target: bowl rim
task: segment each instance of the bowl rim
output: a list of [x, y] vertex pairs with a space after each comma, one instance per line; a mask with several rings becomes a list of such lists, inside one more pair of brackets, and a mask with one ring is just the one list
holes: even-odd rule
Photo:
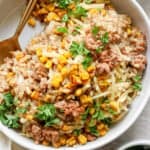
[[[91, 150], [97, 148], [102, 147], [107, 144], [113, 141], [119, 137], [126, 131], [131, 127], [131, 126], [137, 119], [142, 112], [144, 108], [147, 103], [150, 96], [150, 92], [149, 94], [144, 95], [144, 98], [142, 102], [143, 102], [134, 116], [134, 117], [131, 118], [129, 123], [120, 130], [116, 132], [117, 133], [110, 136], [112, 137], [102, 142], [104, 143], [94, 144], [94, 140], [92, 143], [91, 141], [89, 145], [84, 145], [77, 147], [64, 147], [58, 149], [61, 150], [78, 150], [76, 149], [85, 150]], [[12, 129], [9, 129], [1, 123], [0, 124], [0, 128], [1, 132], [2, 132], [13, 141], [18, 144], [22, 146], [23, 147], [34, 150], [45, 150], [50, 149], [48, 150], [53, 150], [56, 148], [48, 147], [44, 147], [41, 145], [37, 145], [33, 143], [31, 143], [31, 144], [26, 141], [26, 142], [20, 137], [19, 133], [16, 133], [16, 135], [18, 136], [14, 137], [14, 134], [10, 134]], [[144, 10], [136, 0], [131, 0], [131, 5], [134, 5], [142, 16], [143, 17], [146, 24], [149, 28], [148, 29], [149, 35], [150, 33], [150, 23], [147, 15]]]
[[124, 145], [117, 149], [120, 150], [126, 150], [126, 149], [131, 147], [132, 146], [136, 146], [141, 145], [150, 146], [150, 140], [144, 139], [137, 139], [139, 140], [134, 140], [130, 142], [125, 143]]

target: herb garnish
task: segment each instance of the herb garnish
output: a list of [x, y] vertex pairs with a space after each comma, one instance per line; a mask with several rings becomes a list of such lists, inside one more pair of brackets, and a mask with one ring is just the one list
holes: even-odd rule
[[36, 110], [38, 110], [36, 116], [36, 118], [40, 120], [45, 122], [45, 126], [50, 126], [54, 124], [59, 124], [60, 123], [60, 119], [58, 118], [56, 118], [56, 110], [53, 104], [45, 104], [41, 106]]

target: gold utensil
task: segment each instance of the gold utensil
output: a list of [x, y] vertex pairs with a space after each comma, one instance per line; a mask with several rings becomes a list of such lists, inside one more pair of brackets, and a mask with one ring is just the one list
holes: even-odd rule
[[28, 4], [19, 23], [19, 24], [13, 37], [10, 38], [2, 41], [0, 41], [0, 64], [2, 63], [5, 57], [9, 56], [11, 51], [20, 50], [21, 50], [21, 49], [18, 38], [19, 38], [19, 36], [23, 29], [30, 16], [31, 13], [37, 1], [38, 0], [30, 0], [28, 3]]

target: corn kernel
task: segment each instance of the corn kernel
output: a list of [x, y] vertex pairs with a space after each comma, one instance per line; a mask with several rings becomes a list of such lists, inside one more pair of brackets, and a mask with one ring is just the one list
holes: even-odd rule
[[62, 64], [66, 64], [67, 62], [66, 56], [65, 58], [63, 55], [60, 55], [58, 58], [59, 63]]
[[67, 43], [66, 39], [64, 37], [61, 43], [61, 47], [64, 48], [66, 47]]
[[48, 102], [49, 101], [51, 100], [51, 95], [47, 94], [44, 99], [44, 101]]
[[76, 140], [75, 137], [73, 137], [69, 138], [66, 142], [66, 143], [68, 146], [72, 146], [76, 144]]
[[119, 105], [116, 101], [112, 101], [110, 102], [110, 106], [114, 111], [118, 111], [119, 107]]
[[21, 52], [20, 52], [15, 55], [17, 56], [15, 56], [18, 61], [22, 58], [23, 58], [24, 54]]
[[48, 12], [45, 8], [41, 8], [38, 12], [39, 15], [43, 15], [48, 14]]
[[41, 48], [37, 48], [36, 50], [36, 54], [38, 57], [42, 56], [42, 49]]
[[50, 69], [52, 66], [52, 61], [50, 60], [48, 60], [45, 65], [46, 68]]
[[80, 79], [80, 77], [73, 75], [72, 74], [71, 79], [72, 83], [75, 84], [81, 84], [82, 83]]
[[82, 92], [83, 92], [81, 88], [77, 89], [75, 92], [75, 96], [81, 96]]
[[63, 80], [62, 76], [59, 74], [57, 74], [53, 76], [51, 83], [53, 87], [57, 88], [61, 85], [60, 84]]
[[31, 98], [37, 100], [39, 98], [40, 94], [38, 91], [33, 91], [31, 94]]
[[50, 11], [54, 11], [55, 8], [54, 4], [50, 4], [46, 6], [47, 10]]
[[107, 131], [108, 130], [102, 129], [104, 130], [99, 131], [100, 136], [102, 136], [106, 135]]
[[84, 71], [85, 72], [81, 72], [80, 75], [81, 79], [84, 80], [88, 80], [89, 78], [89, 76], [88, 72]]
[[82, 104], [93, 103], [93, 101], [91, 97], [86, 95], [82, 95], [80, 98], [80, 100]]
[[66, 125], [65, 124], [62, 128], [63, 131], [68, 131], [72, 130], [72, 126]]
[[101, 12], [102, 16], [106, 16], [107, 12], [105, 9], [101, 9]]
[[93, 8], [89, 10], [89, 14], [94, 15], [94, 14], [98, 14], [99, 12], [99, 10], [95, 8]]
[[65, 145], [66, 143], [66, 139], [62, 137], [61, 139], [60, 137], [60, 141], [61, 145]]
[[9, 72], [6, 76], [6, 78], [10, 78], [14, 76], [14, 73], [13, 72]]
[[98, 130], [101, 130], [105, 128], [105, 125], [102, 123], [100, 123], [97, 127]]
[[68, 73], [68, 69], [65, 67], [64, 66], [61, 70], [61, 74], [64, 76], [66, 76]]
[[54, 12], [50, 12], [50, 14], [49, 12], [46, 18], [46, 21], [49, 22], [53, 20], [58, 21], [60, 20], [59, 16], [55, 13]]
[[44, 56], [42, 56], [39, 58], [41, 63], [43, 63], [47, 62], [48, 58]]
[[36, 20], [32, 17], [28, 20], [28, 24], [32, 27], [35, 27], [36, 25]]
[[49, 53], [52, 49], [52, 46], [50, 45], [48, 45], [47, 50]]
[[33, 120], [34, 117], [32, 116], [34, 115], [28, 114], [26, 116], [27, 121], [28, 120]]
[[63, 17], [66, 13], [65, 9], [64, 11], [62, 11], [58, 12], [58, 16], [61, 17]]
[[95, 70], [95, 66], [92, 65], [88, 67], [87, 70], [89, 73], [93, 72]]
[[85, 136], [82, 134], [81, 133], [78, 137], [78, 140], [81, 145], [82, 143], [82, 145], [87, 143], [87, 139], [86, 136]]
[[71, 56], [70, 52], [65, 52], [63, 55], [67, 58], [71, 57]]
[[130, 34], [131, 36], [132, 32], [131, 28], [127, 28], [127, 32], [129, 36]]
[[92, 115], [95, 113], [95, 109], [93, 108], [91, 108], [89, 113]]

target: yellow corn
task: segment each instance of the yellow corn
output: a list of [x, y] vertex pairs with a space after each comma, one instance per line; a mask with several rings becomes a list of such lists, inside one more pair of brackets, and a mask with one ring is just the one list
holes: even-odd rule
[[82, 104], [93, 103], [93, 101], [91, 97], [86, 95], [82, 95], [80, 98], [80, 100]]
[[66, 142], [66, 143], [68, 146], [72, 146], [76, 144], [76, 141], [75, 136], [74, 138], [73, 136], [69, 138]]
[[59, 63], [62, 64], [66, 64], [67, 62], [67, 60], [65, 56], [64, 55], [60, 55], [58, 58]]
[[81, 84], [82, 83], [80, 77], [76, 76], [77, 75], [72, 75], [72, 78], [71, 79], [73, 84]]
[[36, 50], [36, 54], [38, 57], [42, 56], [42, 48], [37, 48]]
[[46, 7], [48, 11], [54, 11], [55, 7], [54, 4], [48, 4]]
[[131, 36], [132, 32], [131, 28], [127, 28], [127, 32], [129, 36], [130, 34]]
[[61, 85], [60, 84], [63, 80], [62, 76], [59, 74], [57, 74], [53, 76], [51, 83], [53, 87], [57, 88]]
[[84, 71], [85, 72], [81, 72], [80, 75], [81, 79], [84, 80], [88, 80], [90, 76], [89, 76], [88, 72]]
[[101, 130], [105, 128], [105, 125], [102, 123], [100, 123], [97, 127], [98, 130]]
[[24, 54], [21, 52], [20, 52], [15, 55], [17, 56], [15, 56], [18, 61], [22, 58], [23, 58]]
[[50, 60], [48, 60], [45, 65], [46, 68], [50, 69], [52, 66], [52, 61]]
[[45, 8], [41, 8], [38, 12], [39, 16], [40, 15], [48, 14], [48, 12]]
[[61, 43], [61, 47], [64, 48], [66, 47], [67, 43], [66, 39], [64, 37]]
[[66, 125], [65, 124], [62, 128], [63, 131], [67, 131], [72, 130], [72, 126]]
[[71, 57], [71, 56], [70, 52], [65, 52], [63, 55], [67, 58]]
[[52, 46], [50, 45], [48, 45], [47, 50], [49, 53], [52, 49]]
[[44, 99], [44, 101], [48, 102], [49, 101], [51, 100], [51, 95], [47, 94]]
[[46, 20], [48, 22], [49, 22], [53, 20], [59, 21], [60, 20], [59, 16], [55, 13], [53, 12], [51, 12], [47, 15]]
[[37, 26], [36, 25], [36, 20], [32, 17], [30, 17], [29, 21], [28, 19], [28, 24], [33, 27]]
[[92, 115], [95, 113], [95, 109], [93, 108], [91, 108], [89, 113]]
[[106, 135], [107, 131], [108, 130], [104, 129], [100, 131], [99, 132], [100, 136], [102, 136]]
[[37, 91], [33, 91], [31, 94], [31, 98], [37, 100], [39, 97], [40, 93]]
[[41, 63], [46, 63], [48, 59], [47, 57], [43, 56], [42, 55], [39, 59]]
[[114, 111], [118, 111], [119, 107], [119, 105], [116, 101], [112, 101], [110, 102], [110, 106]]
[[63, 136], [61, 139], [60, 137], [60, 141], [61, 145], [65, 145], [66, 144], [66, 140]]
[[105, 9], [101, 9], [101, 12], [102, 16], [106, 16], [107, 12]]
[[68, 73], [68, 69], [65, 67], [64, 66], [61, 70], [61, 74], [64, 76], [66, 76]]
[[82, 92], [83, 92], [81, 88], [77, 89], [75, 92], [75, 96], [81, 96]]
[[82, 145], [87, 143], [87, 139], [86, 136], [85, 136], [82, 134], [81, 133], [78, 137], [78, 140], [81, 145], [82, 143]]
[[25, 118], [28, 120], [31, 120], [29, 121], [33, 120], [34, 116], [33, 118], [33, 115], [29, 114], [27, 114]]
[[98, 14], [99, 12], [99, 10], [95, 8], [93, 8], [89, 10], [89, 14], [94, 15], [94, 14]]
[[9, 72], [6, 76], [6, 78], [10, 78], [14, 76], [14, 73], [13, 72]]
[[92, 65], [88, 67], [87, 70], [89, 73], [93, 72], [95, 70], [95, 66]]

